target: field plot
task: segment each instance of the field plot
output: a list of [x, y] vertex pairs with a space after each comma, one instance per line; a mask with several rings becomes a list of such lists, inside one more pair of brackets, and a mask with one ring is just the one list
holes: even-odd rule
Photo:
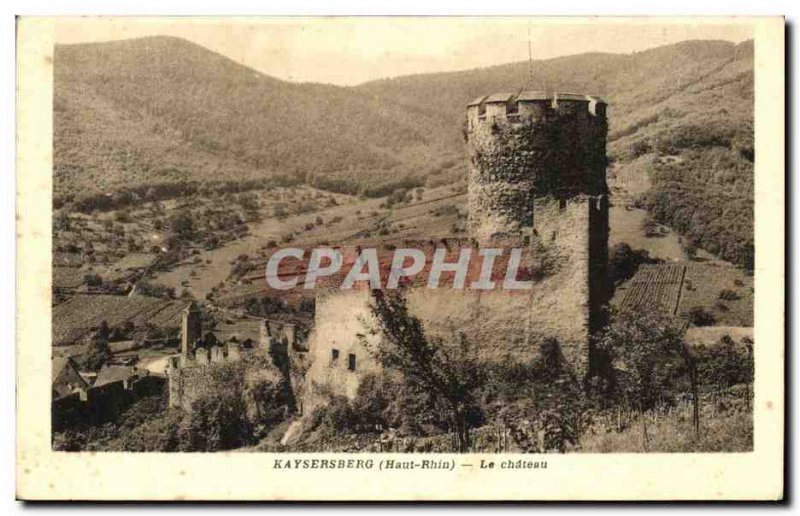
[[735, 327], [753, 327], [753, 278], [737, 267], [693, 262], [643, 264], [632, 279], [618, 287], [612, 303], [622, 310], [631, 310], [655, 308], [669, 315], [685, 316], [694, 308], [702, 308], [713, 315], [714, 324]]
[[180, 312], [186, 303], [179, 301], [170, 301], [144, 296], [84, 295], [79, 295], [53, 308], [53, 346], [70, 345], [85, 336], [104, 321], [111, 327], [118, 326], [130, 321], [136, 327], [142, 327], [148, 324], [161, 327], [178, 327], [180, 323]]
[[687, 263], [686, 272], [678, 313], [685, 314], [694, 307], [702, 307], [713, 312], [717, 325], [748, 327], [754, 325], [753, 316], [754, 292], [753, 278], [740, 269], [733, 267], [727, 267], [701, 263]]
[[610, 171], [612, 175], [608, 183], [611, 188], [618, 187], [630, 198], [634, 198], [639, 196], [648, 191], [652, 187], [648, 174], [649, 170], [653, 168], [653, 154], [647, 154], [636, 159], [628, 163], [624, 163], [613, 167]]
[[59, 266], [55, 266], [53, 269], [53, 287], [56, 289], [60, 289], [71, 290], [76, 289], [82, 285], [85, 271], [75, 267]]
[[[198, 299], [204, 299], [213, 289], [228, 280], [233, 262], [243, 255], [248, 256], [253, 271], [244, 277], [243, 285], [227, 285], [228, 295], [241, 296], [240, 290], [251, 291], [246, 283], [263, 277], [266, 253], [271, 246], [309, 246], [319, 244], [335, 245], [386, 241], [398, 238], [438, 238], [452, 235], [454, 229], [461, 228], [460, 214], [465, 212], [466, 195], [449, 187], [440, 187], [412, 195], [409, 201], [388, 206], [385, 198], [361, 199], [340, 195], [336, 197], [338, 204], [323, 206], [321, 202], [311, 211], [280, 217], [274, 216], [275, 203], [262, 206], [262, 221], [252, 224], [248, 235], [218, 248], [202, 252], [202, 262], [181, 264], [168, 271], [156, 273], [153, 282], [174, 288], [178, 292], [187, 289]], [[300, 194], [309, 198], [321, 193], [312, 189], [303, 189]]]
[[634, 277], [622, 287], [623, 292], [618, 291], [620, 309], [630, 311], [642, 308], [653, 308], [670, 315], [675, 315], [677, 311], [685, 269], [685, 265], [681, 264], [667, 263], [665, 264], [650, 264], [642, 265]]

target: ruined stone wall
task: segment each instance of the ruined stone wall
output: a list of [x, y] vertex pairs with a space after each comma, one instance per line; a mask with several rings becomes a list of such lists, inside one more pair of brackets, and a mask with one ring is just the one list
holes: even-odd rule
[[[556, 232], [556, 242], [550, 242], [542, 254], [548, 272], [535, 282], [531, 290], [512, 292], [505, 290], [488, 291], [412, 288], [406, 292], [410, 312], [422, 321], [428, 335], [442, 338], [444, 342], [456, 343], [458, 334], [463, 333], [475, 347], [477, 359], [483, 363], [527, 362], [537, 358], [543, 341], [552, 337], [558, 341], [565, 359], [581, 374], [586, 371], [589, 353], [588, 252], [586, 237], [588, 233], [587, 202], [577, 202], [567, 207], [567, 214], [560, 213], [547, 228]], [[303, 400], [306, 410], [325, 402], [331, 394], [353, 398], [364, 375], [381, 371], [381, 367], [360, 335], [372, 346], [380, 345], [380, 337], [369, 333], [374, 321], [369, 308], [370, 298], [367, 291], [341, 291], [326, 294], [317, 298], [315, 328], [309, 339], [309, 368], [305, 376]], [[351, 353], [356, 356], [356, 371], [349, 371], [346, 357]], [[337, 364], [332, 359], [332, 349], [339, 351]]]
[[191, 367], [185, 367], [168, 371], [169, 399], [169, 405], [173, 408], [181, 408], [186, 411], [190, 411], [192, 403], [205, 393], [209, 392], [210, 388], [213, 383], [212, 378], [208, 373], [207, 366], [193, 366]]
[[182, 408], [189, 411], [193, 402], [201, 395], [208, 392], [212, 381], [209, 369], [219, 364], [237, 362], [242, 359], [243, 352], [239, 346], [231, 343], [223, 346], [213, 346], [210, 350], [199, 346], [193, 353], [171, 358], [166, 371], [168, 384], [169, 406], [175, 408]]
[[[314, 329], [309, 336], [308, 370], [305, 376], [303, 399], [307, 409], [326, 399], [331, 394], [345, 395], [350, 398], [354, 397], [362, 378], [367, 374], [382, 370], [369, 347], [362, 344], [361, 335], [374, 345], [378, 343], [378, 338], [368, 333], [373, 320], [369, 307], [369, 292], [362, 290], [341, 291], [323, 292], [317, 297]], [[349, 370], [349, 354], [355, 355], [355, 370]], [[333, 350], [337, 350], [339, 356], [334, 360]]]
[[128, 384], [122, 380], [90, 388], [84, 391], [53, 401], [51, 410], [53, 430], [58, 431], [80, 424], [98, 425], [116, 420], [120, 414], [138, 400], [144, 397], [158, 394], [164, 386], [164, 379], [156, 376], [149, 375], [133, 380]]

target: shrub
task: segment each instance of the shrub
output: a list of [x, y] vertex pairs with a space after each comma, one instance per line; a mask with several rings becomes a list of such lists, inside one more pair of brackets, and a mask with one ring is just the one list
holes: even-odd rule
[[609, 279], [616, 285], [634, 276], [640, 265], [647, 263], [653, 263], [657, 260], [650, 258], [648, 251], [642, 249], [634, 250], [626, 243], [622, 242], [614, 245], [611, 249], [609, 255]]
[[695, 306], [690, 309], [688, 314], [691, 324], [698, 326], [710, 326], [715, 324], [716, 320], [715, 316], [710, 312], [703, 308], [698, 306]]
[[191, 411], [183, 422], [181, 431], [184, 435], [182, 445], [186, 451], [214, 451], [232, 449], [249, 444], [252, 429], [246, 418], [246, 412], [244, 402], [236, 393], [213, 391], [201, 396], [192, 403]]
[[324, 434], [331, 436], [344, 433], [354, 433], [358, 428], [360, 421], [359, 415], [354, 411], [346, 397], [338, 395], [333, 397], [327, 405], [316, 406], [311, 416], [311, 420], [310, 429], [319, 431]]
[[727, 389], [735, 385], [752, 382], [753, 366], [753, 359], [752, 354], [747, 346], [737, 346], [734, 340], [726, 334], [716, 343], [710, 346], [699, 347], [696, 351], [698, 366], [698, 372], [701, 384], [719, 390]]
[[667, 317], [655, 312], [621, 312], [615, 315], [610, 326], [602, 333], [596, 348], [604, 353], [613, 367], [613, 379], [616, 385], [617, 394], [639, 411], [652, 409], [659, 403], [672, 402], [677, 394], [685, 388], [685, 382], [682, 381], [689, 361], [688, 352], [683, 340], [683, 333], [679, 324]]
[[84, 284], [90, 287], [98, 287], [102, 285], [102, 278], [98, 274], [94, 273], [88, 273], [83, 276], [83, 284]]

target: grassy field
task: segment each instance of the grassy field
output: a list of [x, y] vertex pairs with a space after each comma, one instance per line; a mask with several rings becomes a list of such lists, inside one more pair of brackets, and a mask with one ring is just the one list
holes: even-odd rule
[[[609, 220], [610, 228], [609, 243], [610, 247], [618, 243], [626, 243], [634, 249], [642, 249], [647, 250], [652, 258], [670, 261], [683, 261], [688, 259], [682, 248], [680, 236], [665, 226], [657, 224], [657, 236], [647, 236], [643, 229], [648, 213], [644, 210], [631, 207], [623, 203], [617, 204], [616, 198], [612, 198], [613, 205], [609, 211]], [[706, 251], [699, 249], [696, 256], [707, 263], [730, 264], [718, 259]]]
[[725, 326], [714, 326], [712, 327], [693, 327], [688, 329], [685, 336], [686, 342], [693, 346], [711, 346], [717, 343], [725, 336], [729, 336], [737, 343], [742, 344], [747, 339], [753, 339], [753, 327]]
[[707, 409], [701, 417], [700, 433], [696, 436], [692, 425], [689, 406], [685, 406], [680, 410], [664, 416], [657, 416], [650, 413], [638, 416], [628, 424], [626, 429], [622, 431], [595, 429], [582, 436], [580, 450], [584, 453], [631, 453], [658, 452], [662, 453], [733, 452], [745, 452], [753, 450], [753, 424], [752, 413], [745, 411], [732, 411], [718, 412], [712, 416]]

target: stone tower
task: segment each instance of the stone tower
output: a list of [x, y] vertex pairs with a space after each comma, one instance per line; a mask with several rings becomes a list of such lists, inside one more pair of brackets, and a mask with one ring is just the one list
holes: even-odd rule
[[[504, 93], [480, 97], [467, 105], [466, 135], [470, 164], [468, 187], [468, 231], [482, 246], [499, 237], [520, 239], [563, 268], [558, 284], [550, 286], [579, 304], [581, 320], [570, 323], [582, 327], [587, 343], [563, 349], [564, 355], [580, 369], [591, 374], [594, 365], [591, 335], [606, 323], [608, 238], [608, 190], [606, 182], [606, 141], [607, 131], [606, 104], [601, 98], [585, 95], [535, 92], [529, 91], [517, 95]], [[539, 313], [535, 319], [554, 318], [560, 315]], [[565, 314], [560, 317], [572, 317], [578, 314]]]
[[201, 313], [199, 308], [193, 300], [182, 312], [181, 341], [181, 356], [184, 361], [193, 353], [195, 344], [201, 337], [202, 330]]

